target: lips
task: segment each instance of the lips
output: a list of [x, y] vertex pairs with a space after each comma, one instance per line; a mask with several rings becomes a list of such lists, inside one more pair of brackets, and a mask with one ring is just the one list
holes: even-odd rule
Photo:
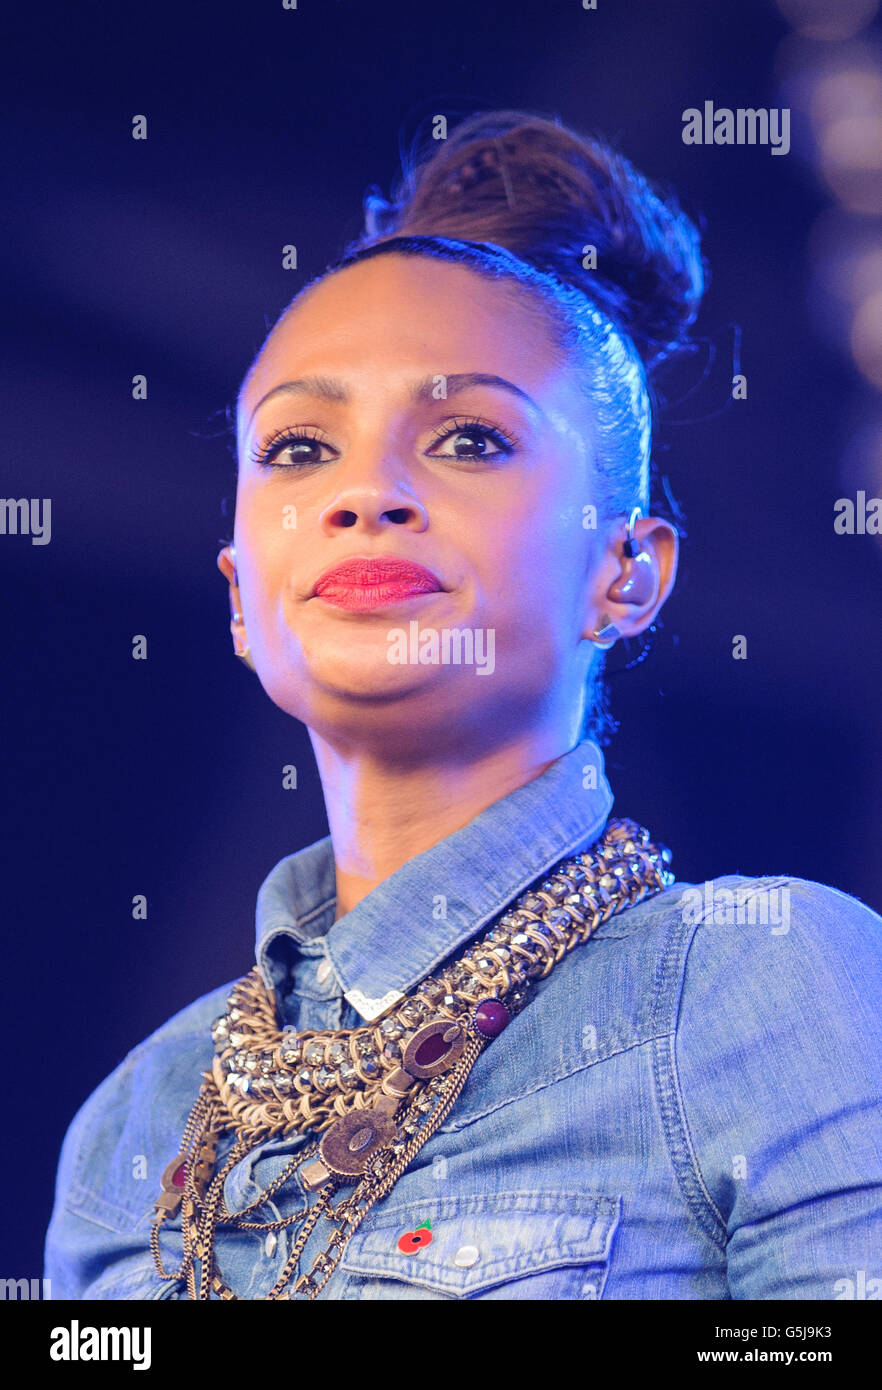
[[339, 607], [355, 610], [365, 610], [397, 603], [420, 595], [443, 591], [437, 576], [425, 567], [396, 557], [358, 557], [346, 560], [323, 573], [315, 584], [314, 596]]

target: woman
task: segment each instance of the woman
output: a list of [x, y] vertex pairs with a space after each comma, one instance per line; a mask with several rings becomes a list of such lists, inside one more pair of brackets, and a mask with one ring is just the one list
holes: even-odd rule
[[405, 178], [392, 205], [370, 199], [365, 237], [295, 298], [268, 336], [239, 392], [236, 539], [218, 558], [230, 590], [233, 644], [276, 704], [307, 725], [321, 775], [331, 835], [278, 863], [259, 891], [255, 971], [198, 999], [136, 1048], [84, 1104], [65, 1137], [45, 1264], [56, 1298], [832, 1299], [859, 1270], [882, 1275], [882, 1160], [877, 1009], [882, 992], [881, 920], [857, 900], [819, 884], [779, 877], [678, 885], [647, 830], [614, 819], [601, 756], [603, 654], [650, 627], [675, 582], [678, 532], [650, 507], [651, 373], [687, 338], [704, 286], [694, 225], [605, 144], [522, 112], [472, 116]]

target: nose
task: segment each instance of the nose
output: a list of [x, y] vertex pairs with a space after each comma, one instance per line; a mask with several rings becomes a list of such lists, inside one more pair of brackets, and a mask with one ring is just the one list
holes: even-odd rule
[[320, 513], [319, 522], [325, 533], [329, 535], [346, 528], [358, 528], [367, 534], [376, 534], [391, 526], [401, 526], [414, 531], [424, 531], [428, 525], [428, 512], [404, 479], [390, 469], [373, 469], [358, 480], [351, 478], [341, 486], [331, 501]]

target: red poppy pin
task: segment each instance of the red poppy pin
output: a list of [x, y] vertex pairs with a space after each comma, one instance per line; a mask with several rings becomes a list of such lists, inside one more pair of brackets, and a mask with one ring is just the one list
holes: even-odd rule
[[401, 1253], [412, 1254], [432, 1242], [431, 1222], [425, 1221], [412, 1230], [406, 1232], [398, 1239], [398, 1248]]

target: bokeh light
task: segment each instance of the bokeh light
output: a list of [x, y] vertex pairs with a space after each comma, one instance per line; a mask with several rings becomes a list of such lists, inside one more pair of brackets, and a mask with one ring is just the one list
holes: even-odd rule
[[875, 17], [879, 8], [879, 0], [777, 0], [779, 10], [797, 33], [807, 38], [824, 41], [838, 41], [852, 37], [868, 25]]
[[851, 335], [851, 347], [855, 362], [861, 372], [877, 389], [882, 390], [882, 289], [871, 295], [860, 304], [854, 318]]

